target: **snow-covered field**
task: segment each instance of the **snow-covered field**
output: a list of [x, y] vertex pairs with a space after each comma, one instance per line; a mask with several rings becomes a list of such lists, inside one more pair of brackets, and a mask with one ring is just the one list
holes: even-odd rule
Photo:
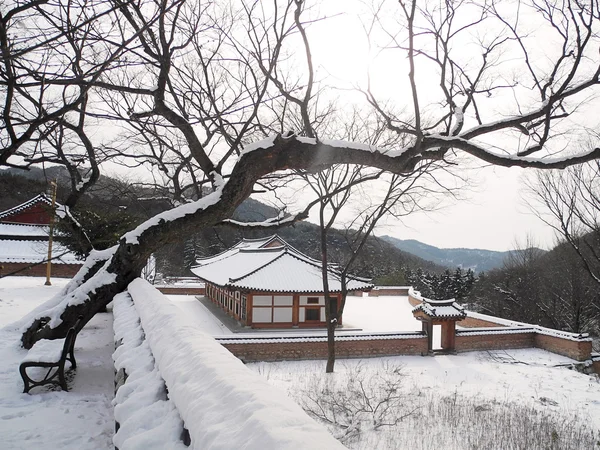
[[[347, 389], [354, 380], [365, 380], [365, 386], [375, 385], [374, 399], [383, 391], [381, 387], [391, 379], [398, 409], [400, 420], [392, 427], [384, 425], [377, 430], [367, 427], [364, 414], [348, 429], [330, 427], [337, 436], [345, 435], [348, 447], [360, 449], [414, 449], [437, 448], [442, 441], [448, 449], [475, 448], [539, 448], [534, 446], [516, 447], [496, 439], [511, 439], [498, 432], [497, 420], [502, 417], [517, 434], [528, 434], [529, 420], [539, 414], [544, 425], [539, 432], [548, 435], [552, 443], [548, 448], [586, 448], [576, 445], [565, 447], [565, 439], [577, 440], [566, 431], [585, 428], [587, 436], [600, 430], [600, 384], [597, 378], [559, 367], [572, 360], [538, 349], [501, 352], [474, 352], [455, 355], [429, 357], [409, 356], [338, 361], [335, 375], [324, 376], [324, 361], [307, 361], [247, 364], [253, 369], [284, 390], [301, 404], [310, 405], [310, 396], [336, 386]], [[71, 392], [36, 390], [30, 395], [23, 394], [18, 366], [26, 351], [19, 347], [19, 333], [9, 325], [56, 293], [67, 281], [55, 279], [52, 287], [43, 286], [43, 278], [10, 277], [0, 279], [0, 449], [28, 449], [41, 447], [55, 449], [111, 449], [114, 421], [111, 403], [113, 396], [113, 367], [111, 357], [113, 351], [112, 318], [110, 313], [98, 314], [79, 334], [75, 351], [78, 367], [70, 386]], [[354, 298], [347, 305], [346, 325], [369, 331], [406, 331], [421, 329], [410, 313], [411, 307], [404, 297]], [[213, 335], [231, 334], [229, 330], [192, 296], [168, 296], [204, 330]], [[443, 422], [438, 410], [457, 417], [456, 421]], [[482, 418], [479, 425], [468, 425], [478, 416]], [[483, 446], [485, 438], [492, 442]]]
[[60, 390], [49, 391], [45, 388], [36, 388], [29, 394], [22, 394], [23, 384], [18, 371], [19, 364], [26, 353], [19, 345], [20, 334], [9, 325], [57, 293], [68, 280], [54, 278], [51, 286], [44, 286], [45, 279], [33, 277], [8, 277], [0, 279], [0, 448], [4, 450], [37, 448], [90, 450], [114, 448], [112, 442], [114, 423], [112, 407], [114, 371], [111, 357], [113, 349], [112, 313], [98, 314], [78, 335], [75, 347], [75, 356], [78, 366], [68, 393]]
[[[322, 397], [322, 392], [335, 392], [335, 385], [346, 392], [353, 381], [361, 379], [366, 387], [375, 384], [374, 391], [380, 390], [381, 377], [385, 378], [390, 374], [398, 381], [402, 399], [398, 415], [409, 415], [393, 427], [382, 427], [376, 432], [370, 424], [372, 417], [359, 419], [362, 438], [344, 441], [352, 449], [425, 449], [443, 446], [450, 449], [477, 448], [551, 448], [588, 448], [589, 440], [569, 447], [562, 439], [578, 440], [580, 432], [596, 440], [600, 426], [600, 384], [597, 378], [564, 367], [576, 361], [539, 349], [525, 349], [508, 351], [476, 352], [431, 357], [409, 356], [338, 361], [335, 375], [324, 376], [325, 361], [305, 361], [247, 364], [265, 377], [274, 385], [282, 388], [304, 407], [311, 396]], [[349, 297], [344, 316], [345, 327], [372, 331], [420, 331], [420, 323], [412, 317], [412, 308], [406, 297]], [[190, 297], [171, 296], [172, 301], [214, 336], [230, 334], [229, 330], [199, 302]], [[349, 437], [348, 428], [328, 425], [335, 435]], [[455, 403], [457, 420], [449, 424], [443, 414], [453, 416], [449, 403]], [[304, 333], [317, 334], [325, 331], [297, 330], [276, 332], [289, 334]], [[519, 434], [530, 436], [533, 442], [509, 441]], [[465, 423], [474, 410], [480, 425]], [[362, 386], [348, 403], [361, 396]], [[376, 405], [379, 392], [375, 392], [371, 401]], [[541, 441], [540, 435], [548, 437], [549, 444]], [[537, 426], [536, 434], [526, 430]], [[400, 366], [399, 376], [392, 374]], [[506, 440], [502, 445], [497, 439]], [[337, 392], [333, 397], [344, 394]]]
[[[571, 442], [574, 446], [567, 446], [561, 439], [566, 439], [567, 430], [580, 428], [594, 433], [594, 443], [600, 439], [600, 384], [597, 378], [555, 365], [571, 362], [568, 358], [537, 349], [490, 352], [475, 352], [435, 357], [405, 356], [359, 360], [339, 360], [334, 374], [324, 375], [325, 361], [304, 361], [265, 363], [249, 363], [249, 367], [265, 376], [273, 385], [284, 389], [302, 405], [314, 408], [318, 413], [323, 404], [317, 405], [311, 398], [330, 394], [333, 399], [352, 389], [351, 383], [359, 381], [346, 404], [360, 404], [364, 390], [371, 396], [367, 405], [375, 407], [383, 397], [382, 387], [391, 379], [398, 383], [398, 390], [391, 389], [397, 407], [397, 413], [392, 412], [382, 418], [385, 423], [406, 415], [396, 426], [385, 426], [374, 431], [373, 424], [377, 415], [363, 411], [351, 420], [340, 418], [358, 427], [360, 438], [352, 437], [347, 428], [325, 423], [335, 435], [350, 437], [345, 443], [351, 449], [425, 449], [442, 447], [457, 450], [466, 448], [491, 449], [527, 448], [588, 449], [589, 442]], [[492, 442], [484, 445], [484, 439], [498, 434], [504, 440], [512, 430], [499, 430], [503, 427], [521, 431], [517, 426], [539, 419], [548, 430], [547, 437], [556, 431], [556, 446], [547, 447], [537, 442], [538, 436], [531, 432], [531, 438], [537, 440], [529, 445]], [[471, 415], [482, 418], [479, 424], [462, 416]], [[338, 417], [344, 416], [345, 412], [337, 410]], [[506, 421], [507, 425], [498, 425], [499, 420]], [[564, 429], [556, 428], [562, 424]]]

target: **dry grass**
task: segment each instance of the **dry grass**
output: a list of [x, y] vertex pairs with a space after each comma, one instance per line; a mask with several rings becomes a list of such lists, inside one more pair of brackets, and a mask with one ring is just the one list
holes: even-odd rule
[[[401, 449], [420, 450], [442, 448], [446, 449], [509, 450], [581, 450], [600, 449], [600, 436], [586, 424], [582, 418], [557, 409], [551, 400], [542, 397], [537, 400], [543, 405], [527, 406], [506, 401], [479, 401], [477, 397], [463, 396], [457, 393], [440, 397], [432, 394], [430, 390], [420, 390], [418, 386], [406, 386], [401, 367], [383, 364], [377, 371], [366, 370], [360, 364], [341, 372], [334, 377], [321, 373], [311, 373], [307, 380], [296, 383], [289, 393], [308, 413], [322, 423], [342, 442], [351, 449], [364, 450], [384, 450]], [[258, 369], [267, 379], [270, 374]]]

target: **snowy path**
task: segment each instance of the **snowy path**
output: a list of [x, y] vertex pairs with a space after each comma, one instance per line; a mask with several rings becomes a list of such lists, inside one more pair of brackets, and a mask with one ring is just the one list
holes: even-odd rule
[[[19, 363], [27, 351], [18, 345], [19, 333], [8, 328], [0, 330], [0, 446], [3, 450], [40, 448], [90, 450], [114, 448], [112, 442], [114, 423], [111, 401], [113, 397], [113, 368], [111, 356], [113, 350], [112, 313], [102, 313], [95, 316], [79, 334], [76, 342], [75, 351], [78, 367], [70, 386], [70, 391], [46, 391], [44, 387], [34, 389], [31, 395], [22, 393], [23, 385], [18, 370]], [[67, 280], [53, 280], [54, 287], [43, 286], [43, 278], [9, 277], [0, 280], [0, 327], [10, 324], [57, 292]]]

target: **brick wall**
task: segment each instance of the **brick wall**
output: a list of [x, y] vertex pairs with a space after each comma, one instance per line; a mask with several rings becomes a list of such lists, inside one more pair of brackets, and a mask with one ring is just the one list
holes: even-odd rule
[[471, 317], [467, 317], [458, 323], [460, 327], [471, 328], [478, 328], [497, 327], [501, 327], [506, 326], [499, 323]]
[[387, 287], [383, 286], [381, 287], [377, 287], [368, 292], [370, 297], [387, 296], [404, 296], [408, 295], [410, 287]]
[[[297, 360], [302, 359], [327, 359], [327, 342], [290, 342], [268, 343], [257, 341], [256, 342], [242, 343], [228, 343], [220, 341], [222, 345], [237, 357], [246, 362], [259, 361]], [[417, 335], [413, 338], [399, 339], [369, 339], [336, 341], [336, 357], [341, 358], [351, 358], [356, 357], [361, 358], [381, 356], [406, 355], [427, 355], [427, 336]]]
[[[14, 273], [15, 276], [27, 276], [46, 277], [46, 264], [40, 264], [30, 267], [30, 264], [26, 263], [0, 263], [0, 275], [7, 275], [19, 271], [18, 273]], [[62, 278], [72, 278], [78, 271], [81, 267], [81, 265], [75, 264], [52, 264], [51, 271], [51, 277]]]
[[551, 352], [563, 355], [579, 361], [584, 361], [590, 359], [592, 348], [592, 342], [588, 340], [572, 340], [564, 338], [537, 333], [535, 335], [535, 347], [541, 348]]
[[535, 346], [534, 343], [535, 333], [531, 331], [518, 333], [520, 332], [501, 334], [503, 333], [476, 334], [461, 330], [457, 330], [455, 340], [455, 347], [457, 352], [471, 351], [476, 350], [496, 350], [507, 349], [530, 348]]
[[600, 375], [600, 356], [597, 356], [593, 358], [593, 368], [596, 374]]
[[155, 286], [161, 293], [169, 295], [205, 295], [205, 287], [177, 287]]

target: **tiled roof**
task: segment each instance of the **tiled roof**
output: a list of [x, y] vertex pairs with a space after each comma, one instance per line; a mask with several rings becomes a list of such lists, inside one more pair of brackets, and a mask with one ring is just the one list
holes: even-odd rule
[[[0, 263], [35, 263], [47, 261], [48, 241], [32, 240], [22, 241], [24, 240], [0, 240]], [[53, 243], [53, 256], [63, 255], [53, 260], [53, 264], [82, 264], [81, 260], [58, 242]]]
[[45, 225], [29, 225], [25, 224], [5, 223], [0, 223], [0, 236], [33, 237], [48, 238], [49, 232], [49, 227]]
[[[42, 193], [23, 203], [7, 210], [0, 212], [0, 221], [4, 219], [20, 212], [38, 203], [45, 203], [49, 208], [52, 204], [52, 201], [50, 197], [43, 193]], [[57, 215], [62, 218], [65, 214], [65, 207], [57, 202], [55, 203], [56, 211]]]
[[[276, 236], [258, 240], [244, 240], [225, 252], [211, 257], [198, 260], [198, 266], [192, 268], [192, 272], [199, 277], [214, 284], [233, 288], [277, 292], [323, 292], [323, 286], [320, 262], [313, 259], [301, 253]], [[348, 290], [368, 289], [373, 286], [366, 280], [353, 278], [348, 281]], [[329, 270], [329, 286], [331, 292], [338, 292], [342, 289], [339, 274]], [[284, 245], [278, 247], [264, 247], [272, 244], [276, 238]]]
[[432, 318], [449, 319], [463, 319], [467, 315], [463, 307], [456, 303], [454, 299], [442, 300], [432, 300], [424, 298], [422, 303], [417, 306], [412, 310], [413, 314], [417, 312], [422, 312], [426, 315]]

